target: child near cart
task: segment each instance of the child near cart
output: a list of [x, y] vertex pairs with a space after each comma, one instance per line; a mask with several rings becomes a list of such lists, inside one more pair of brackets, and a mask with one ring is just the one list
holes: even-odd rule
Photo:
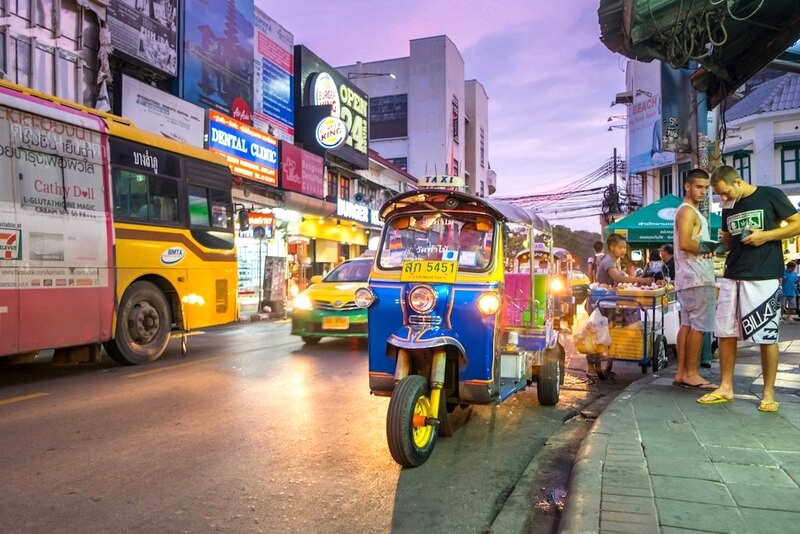
[[793, 312], [798, 312], [797, 307], [797, 294], [798, 275], [796, 271], [796, 265], [793, 261], [789, 261], [786, 265], [784, 275], [782, 279], [782, 293], [783, 297], [782, 308], [782, 320], [786, 320], [791, 316]]

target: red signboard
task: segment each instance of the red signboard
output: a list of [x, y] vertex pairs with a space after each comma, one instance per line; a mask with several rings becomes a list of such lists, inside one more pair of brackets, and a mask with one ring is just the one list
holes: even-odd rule
[[[275, 216], [271, 213], [249, 212], [248, 215], [248, 221], [249, 225], [253, 230], [253, 234], [255, 237], [259, 237], [259, 232], [265, 238], [270, 239], [273, 237], [273, 233], [275, 221]], [[263, 234], [258, 229], [263, 229]]]
[[324, 199], [324, 169], [323, 158], [286, 142], [281, 141], [281, 185], [283, 189], [297, 192], [320, 199]]

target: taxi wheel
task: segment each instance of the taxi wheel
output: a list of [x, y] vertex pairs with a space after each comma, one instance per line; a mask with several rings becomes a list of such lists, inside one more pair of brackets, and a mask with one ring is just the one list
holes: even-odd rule
[[315, 345], [319, 343], [321, 338], [316, 337], [302, 336], [301, 337], [302, 341], [306, 344], [311, 345]]
[[540, 404], [544, 406], [553, 406], [558, 403], [560, 396], [561, 376], [563, 372], [563, 367], [558, 352], [554, 349], [549, 349], [545, 351], [543, 358], [544, 360], [539, 371], [537, 390], [537, 396]]
[[[438, 430], [436, 426], [421, 424], [425, 418], [433, 417], [429, 394], [429, 386], [426, 378], [419, 375], [411, 375], [402, 379], [393, 391], [389, 405], [387, 416], [387, 441], [392, 456], [397, 463], [405, 467], [416, 467], [424, 463], [431, 455], [436, 441]], [[416, 417], [418, 423], [417, 427], [413, 424]]]

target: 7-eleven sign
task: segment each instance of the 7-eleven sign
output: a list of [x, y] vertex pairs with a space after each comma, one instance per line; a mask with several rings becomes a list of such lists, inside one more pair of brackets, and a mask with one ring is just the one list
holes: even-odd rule
[[21, 230], [10, 229], [4, 228], [0, 228], [0, 260], [20, 260], [22, 251], [21, 242]]

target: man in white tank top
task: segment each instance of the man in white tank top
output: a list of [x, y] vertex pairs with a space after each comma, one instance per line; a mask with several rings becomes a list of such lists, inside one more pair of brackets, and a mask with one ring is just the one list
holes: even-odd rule
[[716, 305], [714, 269], [712, 255], [704, 252], [700, 243], [710, 241], [710, 234], [707, 220], [697, 208], [707, 195], [710, 184], [708, 173], [701, 169], [693, 169], [687, 173], [684, 183], [685, 199], [675, 214], [674, 231], [675, 286], [681, 308], [680, 315], [681, 326], [677, 340], [678, 366], [674, 384], [685, 387], [711, 391], [718, 388], [698, 374], [698, 365], [705, 332], [714, 331]]

